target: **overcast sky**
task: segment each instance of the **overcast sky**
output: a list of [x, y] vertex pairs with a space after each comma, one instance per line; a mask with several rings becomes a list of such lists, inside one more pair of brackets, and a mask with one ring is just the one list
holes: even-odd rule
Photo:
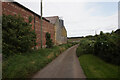
[[[43, 0], [43, 15], [44, 17], [53, 16], [57, 16], [61, 17], [64, 21], [64, 24], [67, 30], [67, 33], [68, 37], [74, 37], [90, 35], [94, 35], [95, 33], [99, 34], [100, 31], [109, 32], [113, 31], [111, 30], [116, 30], [118, 27], [118, 0], [106, 0], [106, 2], [103, 0], [83, 0], [85, 1], [81, 0], [82, 1], [78, 0]], [[39, 14], [40, 12], [40, 0], [30, 0], [25, 2], [24, 0], [16, 0], [33, 11]]]

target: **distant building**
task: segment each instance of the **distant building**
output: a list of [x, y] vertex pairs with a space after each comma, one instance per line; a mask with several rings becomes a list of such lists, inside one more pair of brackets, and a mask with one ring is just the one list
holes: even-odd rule
[[57, 45], [67, 43], [67, 32], [64, 25], [64, 21], [57, 16], [53, 16], [51, 17], [46, 17], [46, 19], [50, 21], [50, 24], [51, 22], [54, 26], [55, 32], [55, 44]]
[[61, 43], [63, 44], [67, 43], [67, 32], [64, 25], [64, 21], [61, 19], [59, 20], [60, 22], [61, 34]]

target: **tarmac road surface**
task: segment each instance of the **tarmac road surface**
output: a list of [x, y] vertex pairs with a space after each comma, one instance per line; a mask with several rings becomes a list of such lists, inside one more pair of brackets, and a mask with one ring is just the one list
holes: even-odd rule
[[45, 67], [41, 70], [39, 71], [34, 75], [33, 76], [32, 78], [86, 78], [86, 76], [85, 76], [83, 71], [81, 67], [77, 56], [76, 55], [76, 49], [78, 46], [79, 45], [74, 45], [76, 46], [73, 46], [65, 51], [61, 54], [55, 59]]

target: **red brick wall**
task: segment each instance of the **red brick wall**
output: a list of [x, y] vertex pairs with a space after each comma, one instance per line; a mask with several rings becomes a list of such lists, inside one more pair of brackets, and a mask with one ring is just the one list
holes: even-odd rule
[[53, 42], [55, 42], [55, 36], [54, 38], [55, 34], [55, 30], [53, 24], [49, 24], [51, 23], [45, 21], [44, 19], [43, 21], [43, 29], [42, 27], [43, 31], [43, 45], [45, 45], [46, 41], [45, 36], [46, 32], [49, 32], [51, 35], [51, 39], [52, 37]]
[[[36, 43], [37, 41], [37, 46], [35, 47], [39, 48], [41, 44], [41, 27], [40, 20], [40, 16], [39, 16], [32, 12], [24, 8], [19, 5], [15, 4], [17, 3], [9, 2], [3, 2], [2, 5], [2, 14], [11, 15], [16, 15], [14, 14], [19, 15], [21, 15], [27, 23], [30, 15], [31, 16], [32, 16], [33, 19], [31, 23], [32, 25], [32, 29], [34, 29], [34, 19], [35, 21], [35, 31], [37, 35], [36, 37], [37, 37]], [[54, 38], [55, 34], [54, 28], [53, 24], [52, 24], [47, 21], [43, 19], [42, 23], [43, 21], [43, 29], [42, 27], [43, 30], [42, 35], [43, 33], [42, 37], [43, 45], [44, 47], [46, 42], [45, 36], [46, 32], [49, 32], [51, 35], [51, 37], [54, 43], [55, 39], [55, 36]], [[35, 20], [34, 18], [35, 16]]]
[[0, 17], [2, 14], [2, 2], [0, 0]]

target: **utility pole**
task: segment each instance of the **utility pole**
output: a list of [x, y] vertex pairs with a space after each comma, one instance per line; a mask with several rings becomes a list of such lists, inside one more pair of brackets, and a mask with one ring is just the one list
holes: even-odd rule
[[95, 29], [95, 36], [97, 34]]
[[41, 11], [41, 49], [42, 47], [42, 0], [41, 0], [40, 5], [41, 3], [40, 7]]

